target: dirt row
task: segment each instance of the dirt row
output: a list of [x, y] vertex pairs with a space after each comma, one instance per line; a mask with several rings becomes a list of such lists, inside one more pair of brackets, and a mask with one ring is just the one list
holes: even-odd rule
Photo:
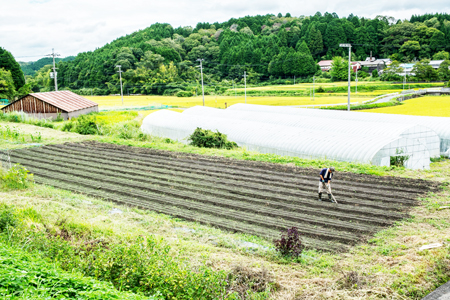
[[[159, 212], [177, 217], [208, 224], [229, 230], [255, 234], [271, 239], [278, 237], [281, 230], [294, 226], [302, 232], [309, 247], [325, 250], [341, 251], [371, 236], [376, 232], [407, 216], [408, 209], [417, 204], [417, 197], [434, 190], [437, 186], [421, 181], [417, 185], [406, 184], [397, 190], [395, 180], [391, 183], [390, 178], [366, 177], [362, 180], [352, 180], [348, 173], [344, 175], [344, 183], [333, 184], [339, 205], [317, 201], [318, 169], [312, 177], [312, 171], [281, 169], [270, 164], [247, 164], [231, 160], [199, 157], [192, 155], [176, 157], [171, 153], [156, 150], [144, 151], [131, 147], [119, 147], [92, 142], [49, 146], [12, 151], [11, 160], [15, 163], [21, 163], [34, 173], [37, 181], [57, 187]], [[335, 177], [339, 183], [341, 173]]]

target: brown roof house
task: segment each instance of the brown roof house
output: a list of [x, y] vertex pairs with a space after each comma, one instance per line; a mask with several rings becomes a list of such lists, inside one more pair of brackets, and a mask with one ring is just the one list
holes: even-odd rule
[[41, 119], [42, 118], [49, 118], [56, 119], [59, 114], [66, 120], [83, 114], [87, 114], [91, 112], [98, 112], [98, 104], [76, 94], [70, 91], [56, 91], [52, 92], [36, 93], [29, 94], [17, 100], [2, 108], [2, 111], [6, 113], [15, 111], [19, 112], [23, 112], [33, 117]]

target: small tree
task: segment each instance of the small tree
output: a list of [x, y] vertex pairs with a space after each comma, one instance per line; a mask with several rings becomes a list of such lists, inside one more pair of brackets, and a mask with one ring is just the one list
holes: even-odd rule
[[375, 69], [375, 70], [372, 71], [372, 76], [373, 78], [377, 78], [379, 76], [378, 72], [379, 71]]

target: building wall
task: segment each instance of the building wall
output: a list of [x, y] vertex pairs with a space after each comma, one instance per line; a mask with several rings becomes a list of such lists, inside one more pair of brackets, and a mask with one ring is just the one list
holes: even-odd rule
[[42, 115], [42, 118], [47, 118], [46, 115], [49, 114], [56, 114], [65, 112], [54, 106], [44, 102], [30, 95], [29, 95], [13, 103], [6, 107], [1, 109], [5, 112], [22, 111], [30, 115]]
[[35, 118], [41, 119], [45, 118], [46, 119], [56, 119], [59, 113], [64, 120], [68, 120], [70, 118], [76, 117], [83, 114], [87, 114], [91, 112], [98, 112], [98, 106], [88, 108], [75, 111], [69, 113], [58, 108], [34, 97], [30, 95], [28, 95], [23, 98], [13, 103], [6, 107], [1, 109], [6, 113], [15, 111], [19, 112], [23, 112]]
[[98, 112], [98, 106], [93, 106], [95, 107], [92, 107], [76, 111], [70, 112], [68, 114], [68, 118], [71, 118], [69, 119], [76, 117], [80, 115], [87, 114], [93, 112]]

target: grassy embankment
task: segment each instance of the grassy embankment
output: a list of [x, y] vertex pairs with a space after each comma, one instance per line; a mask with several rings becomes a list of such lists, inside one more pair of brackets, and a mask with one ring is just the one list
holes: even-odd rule
[[[263, 266], [275, 279], [276, 284], [251, 299], [291, 299], [296, 296], [300, 299], [364, 299], [371, 298], [408, 299], [419, 299], [440, 284], [450, 279], [450, 253], [448, 231], [450, 227], [450, 209], [438, 209], [450, 205], [450, 190], [446, 187], [439, 193], [429, 195], [421, 200], [422, 205], [412, 210], [410, 218], [398, 223], [393, 227], [379, 233], [373, 238], [356, 246], [348, 253], [341, 254], [325, 253], [309, 250], [298, 260], [286, 260], [276, 254], [270, 242], [254, 236], [236, 234], [146, 211], [139, 210], [68, 192], [38, 185], [23, 191], [1, 191], [0, 201], [21, 212], [32, 208], [40, 217], [34, 218], [22, 213], [19, 217], [28, 228], [25, 232], [46, 232], [44, 224], [53, 232], [62, 233], [66, 229], [70, 237], [68, 243], [76, 245], [99, 239], [114, 245], [119, 241], [129, 241], [138, 236], [154, 236], [170, 247], [169, 255], [175, 259], [189, 259], [190, 267], [206, 265], [216, 272], [250, 269], [261, 276]], [[299, 160], [282, 157], [261, 155], [240, 150], [205, 150], [174, 143], [167, 143], [161, 139], [154, 139], [148, 143], [121, 140], [117, 138], [90, 136], [105, 141], [171, 150], [267, 161], [317, 167], [326, 165], [326, 162]], [[337, 169], [383, 175], [421, 178], [449, 182], [449, 160], [432, 163], [432, 170], [414, 171], [341, 163]], [[33, 240], [19, 237], [14, 243], [18, 243], [30, 252], [37, 253]], [[434, 242], [445, 243], [443, 247], [419, 252], [419, 247]], [[58, 260], [44, 251], [43, 258], [64, 269], [63, 260]], [[64, 133], [48, 129], [58, 135], [50, 141], [63, 140], [74, 133]], [[124, 213], [110, 214], [114, 207], [120, 209]], [[271, 296], [267, 295], [278, 284], [279, 288]], [[74, 267], [87, 275], [89, 273], [81, 267]], [[31, 125], [17, 124], [18, 129]], [[43, 143], [47, 142], [43, 134]]]

